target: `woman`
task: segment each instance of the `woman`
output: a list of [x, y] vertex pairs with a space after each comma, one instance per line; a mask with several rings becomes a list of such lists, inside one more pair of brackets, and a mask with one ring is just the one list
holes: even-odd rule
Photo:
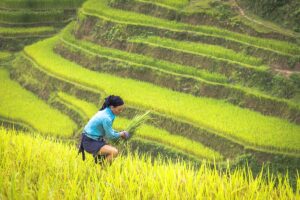
[[113, 122], [116, 116], [122, 112], [124, 108], [124, 101], [119, 96], [109, 95], [105, 100], [102, 107], [89, 121], [84, 128], [82, 136], [82, 139], [79, 152], [82, 152], [83, 160], [85, 160], [84, 150], [90, 153], [94, 156], [96, 162], [99, 155], [101, 156], [105, 156], [107, 161], [110, 163], [118, 154], [118, 150], [114, 147], [106, 143], [104, 137], [113, 140], [117, 140], [121, 138], [125, 139], [129, 137], [129, 135], [126, 131], [116, 132], [112, 127]]

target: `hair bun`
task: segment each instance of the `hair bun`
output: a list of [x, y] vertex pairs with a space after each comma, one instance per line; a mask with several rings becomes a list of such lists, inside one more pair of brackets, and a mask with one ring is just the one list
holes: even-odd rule
[[124, 103], [121, 97], [113, 95], [109, 95], [109, 96], [105, 98], [104, 102], [100, 110], [102, 110], [106, 108], [107, 107], [111, 106], [111, 105], [115, 107], [116, 106], [123, 105]]

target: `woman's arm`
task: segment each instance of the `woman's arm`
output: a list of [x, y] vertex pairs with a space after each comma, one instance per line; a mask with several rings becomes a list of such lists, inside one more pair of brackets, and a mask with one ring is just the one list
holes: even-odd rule
[[105, 131], [105, 133], [108, 139], [112, 140], [116, 140], [120, 138], [121, 137], [123, 133], [120, 133], [116, 131], [112, 128], [112, 121], [108, 119], [105, 119], [103, 122], [103, 127]]

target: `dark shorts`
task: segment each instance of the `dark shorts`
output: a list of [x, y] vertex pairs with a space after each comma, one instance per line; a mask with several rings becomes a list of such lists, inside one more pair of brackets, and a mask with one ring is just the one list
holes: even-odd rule
[[106, 145], [106, 141], [104, 139], [96, 140], [92, 139], [88, 137], [84, 134], [82, 134], [82, 143], [84, 150], [88, 152], [89, 153], [93, 154], [93, 156], [96, 156], [101, 148], [105, 145]]

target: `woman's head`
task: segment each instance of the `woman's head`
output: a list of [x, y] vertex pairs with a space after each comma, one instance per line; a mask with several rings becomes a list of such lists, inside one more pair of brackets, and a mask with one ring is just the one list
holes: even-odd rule
[[124, 107], [124, 102], [121, 97], [112, 95], [111, 95], [107, 97], [106, 97], [104, 102], [100, 110], [104, 110], [105, 108], [109, 107], [115, 115], [118, 115], [123, 111]]

